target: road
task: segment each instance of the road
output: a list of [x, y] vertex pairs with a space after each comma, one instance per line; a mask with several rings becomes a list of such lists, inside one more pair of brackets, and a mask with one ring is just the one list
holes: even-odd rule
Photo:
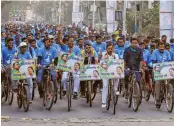
[[81, 98], [72, 101], [72, 109], [69, 113], [67, 110], [67, 102], [66, 98], [65, 98], [61, 100], [59, 99], [57, 103], [55, 104], [54, 105], [50, 111], [46, 110], [45, 109], [42, 105], [42, 99], [38, 98], [38, 95], [36, 91], [36, 97], [32, 104], [30, 105], [30, 109], [28, 112], [24, 112], [20, 109], [17, 108], [16, 95], [15, 93], [15, 97], [12, 106], [10, 106], [6, 103], [2, 103], [1, 106], [1, 112], [2, 126], [12, 126], [10, 125], [17, 126], [22, 125], [29, 126], [33, 125], [46, 126], [58, 125], [59, 126], [92, 126], [96, 125], [103, 126], [108, 125], [106, 126], [111, 126], [116, 124], [122, 126], [136, 126], [134, 125], [140, 126], [144, 126], [148, 124], [148, 126], [162, 126], [160, 125], [174, 126], [174, 112], [170, 113], [168, 113], [166, 109], [165, 104], [162, 105], [161, 109], [157, 110], [154, 104], [153, 98], [151, 98], [149, 102], [143, 101], [138, 111], [139, 112], [134, 112], [132, 108], [128, 108], [126, 100], [120, 96], [119, 99], [117, 106], [116, 115], [113, 115], [111, 111], [106, 111], [106, 109], [105, 108], [101, 108], [101, 94], [98, 93], [93, 103], [93, 107], [89, 107], [85, 99]]

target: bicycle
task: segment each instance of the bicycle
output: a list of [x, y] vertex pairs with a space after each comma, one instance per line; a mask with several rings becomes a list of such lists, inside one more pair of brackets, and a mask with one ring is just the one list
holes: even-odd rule
[[112, 100], [112, 104], [111, 107], [112, 105], [113, 114], [117, 113], [116, 112], [116, 106], [118, 99], [118, 95], [115, 94], [115, 91], [114, 86], [113, 79], [109, 79], [108, 90], [108, 96], [106, 106], [106, 110], [109, 110], [110, 108], [110, 103]]
[[[161, 104], [157, 105], [156, 103], [156, 108], [160, 109], [161, 105], [163, 101], [164, 100], [166, 104], [167, 111], [170, 113], [173, 111], [174, 103], [174, 96], [173, 87], [169, 80], [165, 80], [164, 83], [160, 84], [160, 100]], [[155, 96], [155, 100], [156, 102], [156, 98]]]
[[7, 72], [6, 69], [9, 69], [8, 66], [3, 66], [2, 70], [3, 69], [4, 70], [2, 74], [1, 87], [1, 101], [4, 102], [8, 100], [8, 104], [11, 105], [13, 101], [13, 98], [14, 94], [12, 90], [12, 86], [10, 77]]
[[28, 95], [28, 89], [27, 85], [26, 80], [18, 80], [17, 83], [17, 87], [18, 85], [17, 90], [17, 100], [18, 108], [21, 108], [23, 104], [24, 113], [25, 111], [26, 113], [29, 109], [29, 103], [30, 105]]
[[50, 68], [51, 67], [42, 67], [43, 71], [44, 70], [43, 74], [44, 72], [43, 76], [43, 80], [41, 86], [42, 84], [43, 94], [43, 105], [46, 106], [46, 109], [49, 110], [52, 108], [53, 103], [55, 94], [54, 85], [51, 79]]
[[130, 108], [132, 106], [134, 111], [137, 112], [138, 109], [141, 101], [141, 95], [139, 83], [136, 81], [136, 77], [135, 72], [141, 72], [139, 71], [132, 71], [131, 69], [128, 81], [128, 91], [127, 96], [128, 94], [128, 107]]

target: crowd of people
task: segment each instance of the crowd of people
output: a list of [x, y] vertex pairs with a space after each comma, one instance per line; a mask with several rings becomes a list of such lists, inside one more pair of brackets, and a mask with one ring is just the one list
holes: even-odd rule
[[[1, 25], [1, 66], [8, 66], [8, 72], [11, 76], [11, 63], [13, 59], [36, 59], [37, 61], [36, 65], [37, 69], [37, 76], [36, 78], [38, 86], [38, 90], [41, 98], [43, 97], [43, 90], [41, 86], [40, 87], [43, 74], [43, 69], [40, 69], [42, 65], [49, 66], [54, 59], [54, 65], [57, 66], [58, 62], [58, 56], [60, 52], [65, 52], [69, 54], [75, 53], [74, 54], [79, 56], [84, 57], [84, 64], [99, 64], [102, 59], [123, 59], [125, 62], [125, 93], [128, 89], [128, 78], [131, 70], [140, 71], [138, 70], [143, 69], [145, 76], [146, 84], [150, 83], [148, 75], [152, 74], [153, 64], [158, 63], [174, 61], [174, 38], [167, 40], [167, 35], [162, 35], [161, 39], [153, 37], [147, 37], [141, 40], [136, 37], [127, 38], [122, 34], [122, 30], [117, 30], [114, 34], [109, 34], [102, 32], [97, 32], [94, 30], [89, 31], [88, 33], [81, 30], [70, 25], [65, 27], [60, 25], [56, 26], [46, 24], [32, 25], [9, 24]], [[106, 107], [106, 103], [108, 90], [108, 79], [104, 79], [100, 80], [96, 80], [94, 83], [94, 89], [96, 89], [98, 84], [103, 85], [100, 86], [102, 94], [102, 107]], [[73, 98], [77, 99], [79, 95], [79, 89], [83, 98], [85, 94], [84, 81], [80, 81], [76, 75], [76, 79], [74, 79], [74, 89]], [[66, 87], [68, 72], [62, 72], [61, 82], [63, 86], [63, 94], [66, 95]], [[32, 99], [33, 85], [32, 78], [28, 78], [27, 81], [29, 88], [29, 97], [31, 103]], [[58, 89], [57, 85], [57, 73], [54, 68], [50, 70], [50, 71], [55, 88]], [[156, 84], [155, 87], [156, 100], [155, 105], [161, 104], [159, 99], [160, 95], [160, 88], [158, 84]], [[120, 95], [118, 89], [119, 79], [115, 78], [114, 80], [114, 84], [116, 95]], [[136, 72], [136, 80], [140, 83], [141, 73]], [[12, 80], [13, 88], [15, 92], [16, 85], [14, 80]], [[161, 83], [161, 81], [157, 81], [154, 83]], [[72, 73], [74, 78], [76, 73]], [[17, 67], [15, 63], [13, 67]], [[153, 88], [150, 85], [149, 88]], [[3, 72], [1, 70], [1, 75]]]

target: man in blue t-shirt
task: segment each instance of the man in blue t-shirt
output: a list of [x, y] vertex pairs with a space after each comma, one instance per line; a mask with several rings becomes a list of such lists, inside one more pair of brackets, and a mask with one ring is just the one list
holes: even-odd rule
[[169, 51], [171, 57], [171, 61], [174, 61], [174, 53], [171, 49], [171, 47], [169, 43], [167, 43], [165, 44], [165, 48], [168, 52]]
[[[43, 66], [43, 67], [47, 67], [51, 65], [53, 60], [54, 60], [54, 66], [57, 66], [58, 60], [58, 54], [55, 48], [52, 47], [49, 39], [45, 38], [43, 41], [44, 43], [44, 47], [41, 48], [38, 55], [38, 59], [37, 61], [38, 67]], [[43, 97], [43, 90], [41, 86], [41, 82], [43, 74], [43, 70], [41, 67], [38, 71], [37, 78], [38, 85], [40, 97]], [[51, 69], [50, 72], [54, 85], [56, 92], [57, 90], [58, 86], [57, 88], [56, 72], [54, 69]]]
[[117, 55], [118, 53], [119, 59], [123, 59], [124, 52], [127, 47], [123, 38], [118, 38], [117, 44], [119, 45], [115, 45], [115, 46], [114, 50]]
[[10, 39], [7, 39], [7, 47], [2, 48], [2, 52], [3, 64], [6, 65], [10, 65], [12, 60], [14, 57], [15, 52], [17, 51], [14, 47], [13, 43], [13, 39], [12, 38], [8, 38]]
[[[158, 49], [157, 49], [154, 51], [153, 51], [151, 59], [152, 61], [152, 63], [159, 63], [171, 61], [171, 57], [169, 51], [165, 50], [165, 47], [164, 42], [163, 44], [162, 42], [158, 44]], [[155, 98], [156, 96], [155, 100], [156, 99], [155, 103], [158, 108], [161, 104], [160, 97], [160, 90], [161, 86], [160, 84], [161, 82], [159, 81], [155, 81], [156, 85], [155, 83]]]
[[172, 38], [171, 37], [170, 42], [171, 51], [174, 52], [174, 38]]
[[102, 37], [98, 35], [96, 38], [96, 42], [93, 43], [92, 46], [94, 48], [98, 55], [101, 55], [102, 53], [102, 52], [106, 51], [106, 43], [102, 43]]

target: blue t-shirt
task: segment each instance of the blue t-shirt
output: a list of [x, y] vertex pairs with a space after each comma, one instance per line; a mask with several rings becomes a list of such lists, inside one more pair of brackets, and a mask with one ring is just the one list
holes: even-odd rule
[[99, 44], [95, 42], [92, 44], [92, 46], [99, 55], [101, 53], [99, 52], [104, 52], [106, 49], [106, 43], [101, 43]]
[[171, 51], [174, 52], [174, 43], [170, 44], [171, 48]]
[[37, 40], [36, 38], [36, 41], [37, 47], [41, 48], [44, 47], [44, 44], [41, 39]]
[[152, 64], [151, 56], [152, 58], [152, 53], [149, 51], [147, 54], [147, 61], [146, 62], [148, 66], [152, 68], [153, 67]]
[[114, 51], [119, 57], [119, 59], [123, 59], [124, 51], [126, 47], [126, 46], [127, 45], [121, 46], [116, 45], [114, 49]]
[[165, 50], [164, 51], [163, 53], [160, 53], [158, 49], [157, 49], [153, 51], [151, 59], [153, 63], [158, 63], [171, 61], [171, 57], [169, 51]]
[[80, 53], [81, 53], [79, 48], [76, 46], [74, 46], [74, 47], [70, 49], [67, 45], [66, 46], [65, 44], [61, 46], [62, 51], [68, 53], [74, 53], [76, 55], [80, 55]]
[[36, 56], [37, 57], [38, 57], [40, 50], [40, 49], [41, 48], [38, 47], [34, 48], [34, 49]]
[[174, 61], [174, 52], [170, 51], [169, 52], [171, 57], [171, 61]]
[[57, 52], [61, 51], [61, 46], [59, 44], [53, 43], [52, 46], [53, 47], [57, 50]]
[[51, 47], [50, 46], [47, 50], [44, 46], [43, 48], [41, 48], [38, 56], [39, 56], [43, 57], [41, 59], [41, 65], [50, 65], [53, 59], [57, 58], [58, 56], [58, 54], [55, 48]]
[[5, 38], [1, 38], [1, 49], [5, 47]]
[[143, 52], [143, 58], [146, 63], [148, 59], [148, 55], [149, 51], [146, 49], [144, 49]]
[[14, 59], [14, 55], [16, 51], [15, 47], [14, 49], [13, 47], [10, 51], [7, 47], [4, 47], [2, 50], [2, 54], [3, 64], [6, 65], [11, 64], [12, 59]]
[[32, 57], [30, 53], [28, 52], [24, 52], [26, 53], [22, 54], [19, 52], [17, 56], [18, 60], [19, 59], [25, 60], [24, 59], [28, 60], [32, 59]]

